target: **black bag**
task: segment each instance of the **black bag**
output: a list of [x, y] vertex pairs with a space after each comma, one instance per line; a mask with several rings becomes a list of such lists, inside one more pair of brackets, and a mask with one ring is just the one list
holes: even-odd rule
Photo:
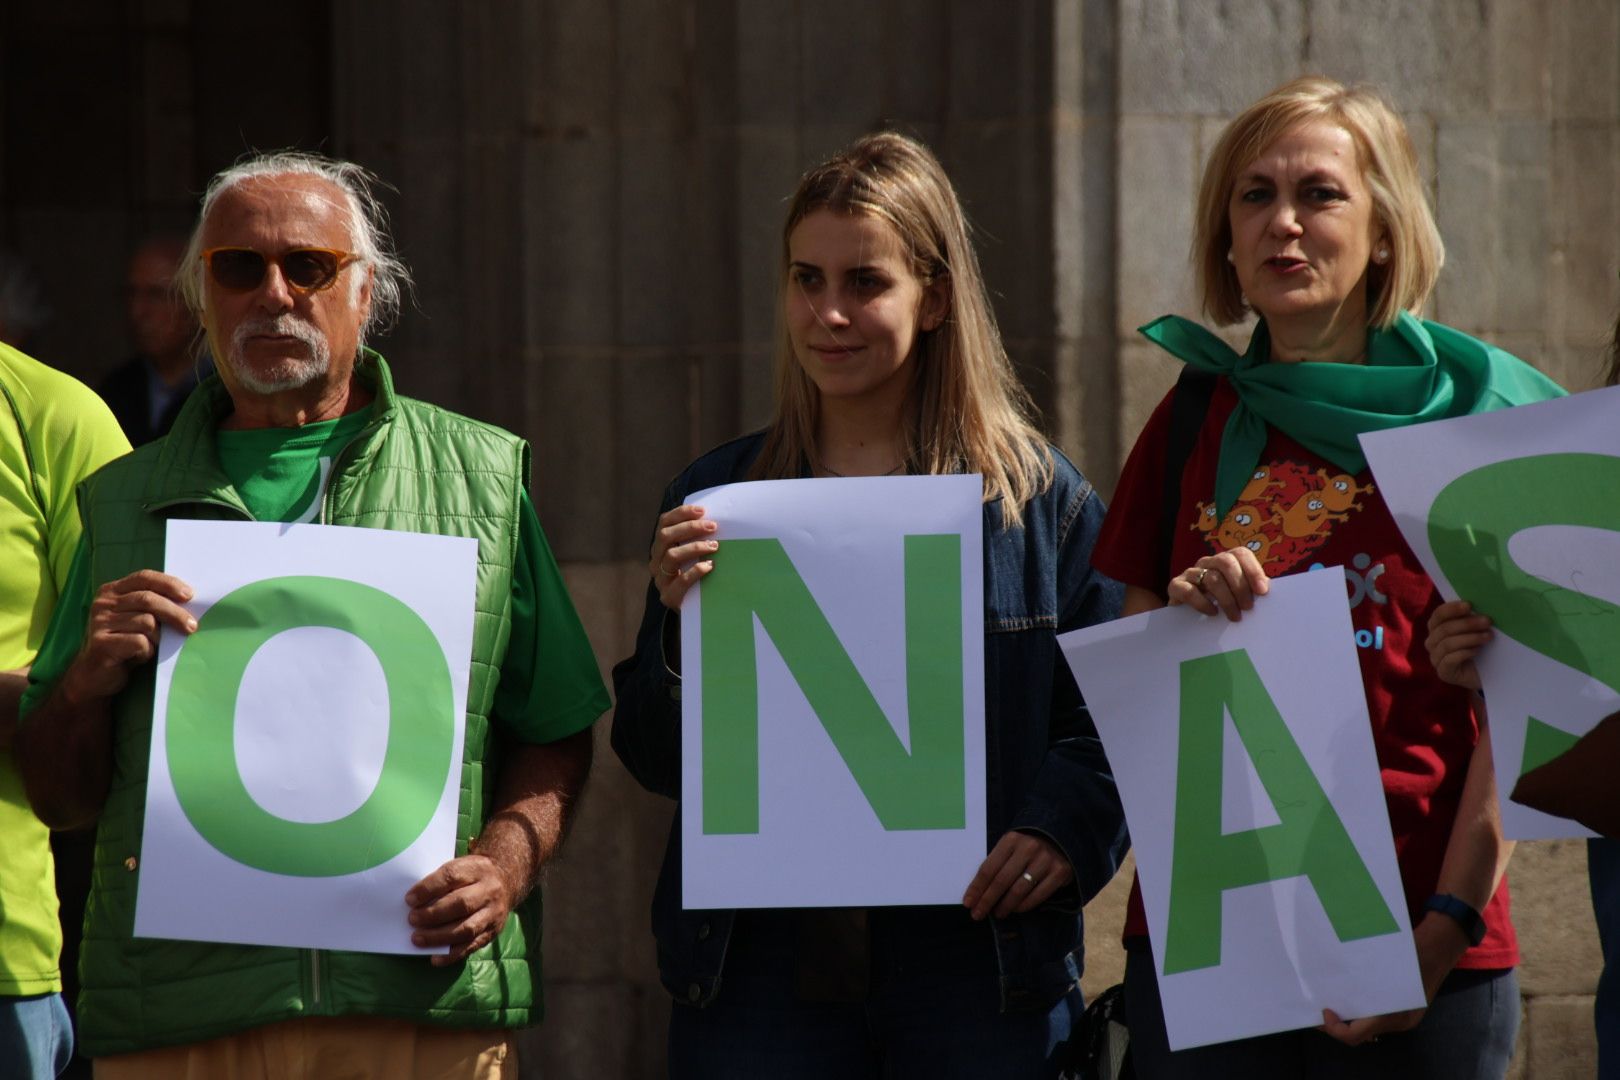
[[1123, 984], [1117, 984], [1103, 992], [1089, 1004], [1078, 1025], [1074, 1040], [1077, 1052], [1076, 1071], [1066, 1074], [1077, 1080], [1135, 1080], [1129, 1050], [1130, 1034], [1125, 1024]]

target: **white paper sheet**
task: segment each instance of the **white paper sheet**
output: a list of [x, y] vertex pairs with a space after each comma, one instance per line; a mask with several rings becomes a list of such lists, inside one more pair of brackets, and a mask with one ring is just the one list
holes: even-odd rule
[[[683, 904], [689, 908], [845, 906], [957, 903], [986, 853], [981, 478], [973, 475], [743, 482], [692, 496], [720, 526], [715, 571], [686, 597], [682, 610], [682, 780]], [[802, 603], [754, 614], [752, 634], [755, 663], [731, 663], [748, 645], [719, 654], [705, 679], [704, 634], [718, 635], [723, 607], [715, 591], [726, 584], [766, 605], [799, 586], [744, 565], [756, 551], [774, 559], [768, 543], [745, 548], [741, 542], [776, 540], [838, 641], [828, 655], [846, 654], [882, 714], [853, 722], [849, 738], [869, 750], [858, 754], [873, 791], [864, 788], [829, 732], [828, 721], [851, 723], [852, 710], [840, 706], [818, 716], [806, 692], [847, 697], [851, 682], [807, 648]], [[932, 757], [941, 768], [920, 775], [909, 711], [907, 640], [907, 537], [931, 536], [936, 568], [916, 597], [932, 596], [937, 616], [912, 629], [927, 646], [916, 673], [920, 694], [949, 704], [923, 712], [934, 743], [957, 741], [961, 751]], [[757, 802], [730, 799], [722, 816], [720, 795], [757, 766]], [[705, 741], [705, 724], [720, 732], [717, 710], [728, 701], [728, 738]], [[745, 708], [750, 685], [757, 685], [757, 711]], [[900, 799], [884, 819], [884, 791]], [[714, 782], [706, 800], [705, 752]], [[757, 729], [757, 751], [746, 743]]]
[[424, 953], [411, 943], [404, 894], [414, 883], [453, 856], [471, 647], [477, 541], [469, 539], [336, 526], [170, 521], [164, 569], [192, 585], [199, 630], [189, 638], [165, 629], [159, 646], [146, 811], [134, 932], [149, 937], [398, 953]]
[[[1462, 596], [1496, 621], [1496, 638], [1479, 654], [1478, 665], [1487, 700], [1504, 833], [1513, 840], [1592, 836], [1582, 825], [1513, 803], [1508, 796], [1526, 766], [1526, 749], [1545, 760], [1620, 706], [1620, 494], [1620, 388], [1607, 388], [1552, 401], [1363, 436], [1361, 440], [1381, 493], [1406, 539], [1446, 599], [1460, 598], [1455, 574], [1473, 575]], [[1436, 541], [1448, 550], [1437, 559]]]
[[[1320, 1024], [1324, 1007], [1347, 1019], [1422, 1006], [1424, 998], [1373, 745], [1341, 567], [1273, 579], [1270, 592], [1237, 624], [1177, 606], [1062, 635], [1059, 640], [1093, 714], [1121, 791], [1132, 838], [1171, 1048], [1177, 1049]], [[1194, 843], [1213, 850], [1215, 828], [1222, 838], [1276, 825], [1300, 803], [1285, 794], [1281, 802], [1263, 784], [1291, 754], [1284, 738], [1240, 738], [1232, 710], [1189, 674], [1207, 658], [1241, 649], [1318, 785], [1333, 808], [1366, 872], [1358, 877], [1364, 918], [1349, 940], [1341, 940], [1310, 877], [1296, 876], [1227, 888], [1220, 893], [1219, 935], [1201, 934], [1184, 917], [1170, 938], [1179, 802], [1184, 796], [1181, 746], [1195, 738], [1184, 701], [1221, 711], [1219, 825], [1200, 831], [1208, 816], [1180, 823]], [[1316, 814], [1310, 834], [1319, 850], [1348, 850], [1318, 841], [1330, 832]], [[1188, 760], [1213, 778], [1212, 745]], [[1198, 882], [1185, 878], [1174, 883], [1177, 891]], [[1334, 903], [1354, 894], [1335, 890]], [[1245, 719], [1258, 711], [1243, 703]]]

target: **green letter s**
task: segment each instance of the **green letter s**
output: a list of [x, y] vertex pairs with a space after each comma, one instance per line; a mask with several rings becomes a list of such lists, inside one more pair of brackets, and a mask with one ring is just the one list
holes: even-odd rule
[[[1531, 575], [1514, 563], [1507, 548], [1512, 536], [1523, 529], [1559, 524], [1620, 532], [1620, 457], [1585, 453], [1553, 453], [1509, 460], [1475, 469], [1453, 480], [1434, 500], [1429, 513], [1428, 536], [1439, 566], [1460, 596], [1491, 617], [1498, 629], [1531, 649], [1595, 679], [1620, 694], [1620, 650], [1614, 646], [1620, 608], [1609, 601], [1554, 584]], [[1520, 771], [1526, 771], [1563, 753], [1577, 737], [1530, 716]]]

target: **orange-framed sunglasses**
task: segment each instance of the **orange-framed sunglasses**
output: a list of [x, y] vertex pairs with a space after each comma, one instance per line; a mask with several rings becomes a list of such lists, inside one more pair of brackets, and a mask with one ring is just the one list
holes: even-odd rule
[[249, 292], [260, 287], [272, 263], [279, 267], [283, 278], [290, 288], [301, 293], [319, 292], [331, 286], [345, 267], [361, 258], [355, 253], [312, 247], [293, 248], [277, 255], [268, 256], [254, 249], [241, 247], [219, 247], [202, 251], [202, 258], [213, 280], [222, 288], [235, 292]]

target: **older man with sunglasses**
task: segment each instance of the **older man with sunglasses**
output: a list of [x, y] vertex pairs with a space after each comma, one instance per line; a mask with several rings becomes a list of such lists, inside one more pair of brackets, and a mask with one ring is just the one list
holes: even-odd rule
[[[590, 725], [607, 707], [605, 689], [525, 491], [529, 454], [521, 439], [394, 393], [388, 367], [363, 338], [395, 313], [409, 278], [390, 246], [367, 173], [352, 164], [285, 152], [241, 161], [211, 183], [180, 274], [181, 287], [206, 331], [219, 373], [189, 399], [170, 434], [97, 474], [81, 491], [85, 533], [57, 617], [32, 669], [16, 746], [29, 797], [41, 818], [58, 827], [99, 820], [94, 880], [82, 963], [81, 1038], [101, 1077], [245, 1076], [514, 1076], [517, 1066], [508, 1030], [539, 1018], [538, 870], [556, 850], [591, 761]], [[343, 524], [477, 537], [479, 568], [457, 855], [401, 898], [417, 945], [446, 951], [428, 958], [141, 939], [132, 936], [151, 724], [154, 663], [160, 627], [184, 634], [195, 629], [187, 583], [162, 572], [164, 524], [169, 517]]]

